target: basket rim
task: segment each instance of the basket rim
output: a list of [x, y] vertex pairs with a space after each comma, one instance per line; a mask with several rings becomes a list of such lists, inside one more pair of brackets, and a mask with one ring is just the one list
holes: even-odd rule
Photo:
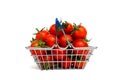
[[[46, 48], [36, 47], [31, 47], [29, 46], [25, 47], [26, 49], [31, 50], [53, 50], [55, 46], [58, 46], [60, 48], [58, 49], [67, 50], [65, 49], [70, 50], [74, 50], [72, 49], [77, 50], [84, 50], [97, 49], [98, 47], [97, 46], [93, 46], [83, 47], [77, 47], [71, 46], [74, 48], [70, 49], [66, 49], [70, 46], [69, 45], [64, 48], [61, 47], [57, 45], [52, 45], [54, 46]], [[55, 50], [56, 50], [56, 49], [55, 48]]]

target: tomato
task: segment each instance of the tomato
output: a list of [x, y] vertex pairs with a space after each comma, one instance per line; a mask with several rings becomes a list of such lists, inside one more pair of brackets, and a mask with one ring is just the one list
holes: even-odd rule
[[58, 47], [54, 47], [53, 51], [52, 49], [53, 56], [55, 60], [63, 60], [66, 56], [66, 50], [59, 49]]
[[71, 33], [74, 29], [74, 28], [71, 23], [69, 23], [66, 21], [62, 23], [62, 25], [66, 34], [71, 34]]
[[42, 67], [46, 68], [44, 69], [52, 68], [54, 63], [53, 60], [52, 56], [50, 55], [45, 55], [43, 56], [38, 56], [38, 58]]
[[47, 46], [51, 47], [56, 43], [56, 39], [55, 35], [50, 34], [46, 36], [45, 41]]
[[[87, 41], [86, 43], [85, 40], [81, 39], [78, 39], [73, 41], [73, 46], [76, 47], [80, 48], [81, 47], [88, 47]], [[82, 53], [87, 54], [88, 52], [88, 50], [73, 50], [74, 54], [84, 54]]]
[[77, 61], [79, 62], [74, 62], [75, 69], [76, 68], [80, 69], [84, 68], [85, 64], [86, 66], [86, 61]]
[[[59, 42], [60, 47], [66, 47], [67, 45], [68, 44], [66, 39], [64, 35], [62, 35], [61, 37], [60, 35]], [[72, 42], [73, 40], [71, 36], [71, 35], [66, 34], [66, 36], [69, 42]]]
[[72, 57], [73, 59], [71, 60], [76, 61], [84, 61], [88, 58], [87, 57], [86, 55], [82, 55], [82, 56], [77, 55]]
[[[43, 54], [41, 55], [45, 54], [45, 50], [30, 50], [31, 54], [34, 55], [40, 55]], [[41, 41], [39, 40], [34, 40], [31, 44], [30, 48], [31, 47], [40, 47], [39, 42]]]
[[[56, 25], [54, 24], [52, 25], [51, 25], [49, 30], [50, 34], [52, 34], [56, 36]], [[58, 36], [61, 36], [63, 34], [59, 27], [57, 27], [57, 32]]]
[[83, 55], [82, 57], [81, 55], [82, 61], [85, 61], [87, 57], [88, 56]]
[[73, 31], [72, 36], [74, 39], [84, 39], [86, 37], [87, 33], [87, 31], [85, 27], [81, 25], [79, 26], [75, 26], [75, 30]]
[[[47, 61], [52, 61], [52, 56], [50, 55], [44, 55], [42, 56], [38, 56], [39, 59], [42, 63], [45, 63]], [[42, 61], [43, 61], [44, 62], [42, 62]]]
[[44, 30], [40, 31], [36, 34], [36, 39], [45, 41], [46, 35], [50, 34], [49, 33], [48, 31]]
[[67, 57], [63, 59], [65, 60], [61, 63], [62, 67], [66, 69], [66, 68], [70, 68], [72, 63], [70, 59], [70, 58]]

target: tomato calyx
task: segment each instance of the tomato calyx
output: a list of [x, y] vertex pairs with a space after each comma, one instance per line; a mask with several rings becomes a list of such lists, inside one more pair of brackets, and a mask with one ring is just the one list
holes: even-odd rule
[[40, 31], [42, 31], [46, 28], [44, 26]]
[[80, 28], [82, 23], [81, 23], [78, 25], [77, 26], [74, 22], [73, 24], [74, 30], [73, 31], [79, 30], [79, 28]]
[[87, 37], [86, 37], [83, 39], [87, 42], [90, 42], [91, 40], [92, 39], [87, 39]]
[[37, 27], [36, 29], [37, 33], [33, 33], [33, 35], [35, 35], [41, 31], [42, 31], [46, 28], [44, 26], [40, 31]]
[[56, 26], [56, 31], [61, 31], [60, 26]]
[[80, 27], [81, 27], [82, 23], [81, 23], [77, 26]]
[[45, 69], [48, 70], [50, 66], [50, 63], [47, 61], [45, 64]]
[[73, 27], [74, 27], [73, 31], [71, 33], [72, 35], [75, 31], [79, 30], [79, 26], [74, 23], [73, 22]]
[[32, 40], [30, 40], [31, 43], [35, 40], [32, 36]]
[[39, 40], [39, 46], [43, 48], [45, 47], [45, 42], [44, 42], [41, 40]]
[[36, 28], [36, 31], [39, 32], [39, 30], [40, 29]]
[[67, 26], [69, 25], [67, 21], [64, 21], [62, 24], [63, 28], [69, 27]]

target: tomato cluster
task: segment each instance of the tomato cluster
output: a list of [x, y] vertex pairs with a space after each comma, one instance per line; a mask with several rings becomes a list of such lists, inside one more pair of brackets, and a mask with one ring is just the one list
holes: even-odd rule
[[[31, 43], [30, 47], [34, 47], [43, 48], [42, 50], [33, 50], [35, 49], [30, 50], [31, 54], [38, 57], [40, 63], [42, 67], [46, 69], [51, 68], [69, 68], [82, 68], [86, 63], [86, 55], [88, 55], [89, 51], [90, 50], [86, 50], [76, 49], [77, 48], [84, 47], [88, 47], [88, 43], [86, 39], [87, 34], [87, 30], [86, 29], [83, 25], [79, 24], [81, 25], [72, 24], [66, 21], [65, 22], [61, 22], [62, 24], [63, 29], [65, 33], [65, 35], [64, 35], [62, 31], [59, 27], [60, 26], [56, 26], [56, 24], [52, 24], [49, 29], [50, 30], [46, 30], [44, 29], [40, 30], [36, 29], [37, 31], [37, 33], [35, 35], [35, 39], [32, 40]], [[69, 44], [70, 43], [71, 44], [74, 46], [69, 46]], [[67, 42], [66, 38], [68, 39], [68, 41]], [[46, 49], [49, 48], [49, 50]], [[65, 48], [67, 49], [64, 49]], [[66, 37], [65, 36], [66, 35]]]

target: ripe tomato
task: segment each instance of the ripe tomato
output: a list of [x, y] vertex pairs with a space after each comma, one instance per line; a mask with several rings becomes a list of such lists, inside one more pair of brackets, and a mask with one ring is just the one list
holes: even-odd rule
[[86, 62], [85, 61], [82, 61], [78, 62], [74, 62], [75, 69], [76, 68], [80, 69], [84, 68], [85, 64], [86, 66]]
[[63, 59], [65, 60], [61, 63], [62, 67], [66, 69], [66, 68], [70, 68], [72, 63], [70, 59], [70, 58], [67, 57]]
[[66, 50], [62, 50], [57, 47], [54, 47], [53, 51], [52, 49], [53, 56], [55, 60], [63, 60], [66, 56]]
[[43, 40], [44, 41], [46, 37], [47, 34], [48, 36], [49, 32], [45, 30], [41, 30], [43, 31], [39, 31], [36, 35], [36, 39], [41, 40]]
[[80, 56], [76, 55], [77, 56], [74, 56], [72, 60], [75, 61], [85, 61], [87, 58], [87, 56], [85, 55]]
[[52, 61], [52, 56], [50, 55], [44, 55], [42, 56], [38, 56], [39, 60], [43, 63], [45, 63], [47, 61]]
[[56, 43], [56, 39], [55, 35], [50, 34], [46, 36], [45, 41], [47, 46], [51, 47]]
[[[31, 54], [34, 55], [40, 55], [43, 54], [41, 55], [45, 54], [45, 50], [30, 50]], [[40, 47], [39, 42], [39, 40], [35, 40], [32, 42], [30, 47]]]
[[71, 34], [71, 33], [74, 29], [74, 28], [71, 23], [69, 23], [66, 21], [62, 23], [62, 25], [66, 34]]
[[72, 36], [74, 39], [84, 39], [86, 37], [87, 33], [87, 31], [85, 27], [81, 25], [79, 26], [75, 26], [75, 30], [73, 31]]
[[52, 56], [50, 55], [46, 55], [42, 56], [38, 56], [38, 58], [40, 62], [40, 63], [42, 66], [43, 67], [46, 69], [51, 68], [52, 68], [54, 63], [53, 64]]
[[[49, 30], [50, 34], [52, 34], [56, 36], [56, 25], [54, 24], [52, 25], [51, 25]], [[59, 27], [57, 27], [57, 31], [59, 37], [60, 36], [63, 34]]]
[[[81, 47], [88, 47], [87, 41], [86, 43], [85, 40], [81, 39], [78, 39], [73, 41], [73, 46], [76, 47], [80, 48]], [[74, 54], [87, 54], [88, 52], [88, 50], [73, 50]]]
[[[59, 37], [59, 45], [62, 47], [66, 47], [67, 45], [68, 44], [66, 39], [64, 35], [63, 35]], [[69, 42], [72, 42], [73, 40], [71, 36], [71, 35], [66, 34], [66, 36]]]

